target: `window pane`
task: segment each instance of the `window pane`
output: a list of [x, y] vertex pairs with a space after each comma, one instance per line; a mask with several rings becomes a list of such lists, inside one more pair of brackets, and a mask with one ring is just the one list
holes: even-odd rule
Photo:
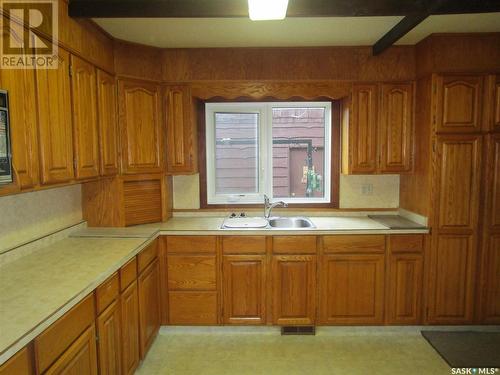
[[272, 136], [273, 140], [273, 198], [304, 198], [308, 197], [323, 198], [324, 192], [325, 110], [324, 108], [273, 108]]
[[235, 194], [258, 193], [258, 138], [259, 114], [255, 113], [215, 113], [215, 136], [216, 140], [215, 155], [215, 186], [216, 194]]

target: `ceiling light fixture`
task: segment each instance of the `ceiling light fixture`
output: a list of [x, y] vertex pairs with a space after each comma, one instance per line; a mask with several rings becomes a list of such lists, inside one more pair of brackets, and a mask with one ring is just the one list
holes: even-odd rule
[[265, 20], [281, 20], [285, 18], [288, 4], [288, 0], [248, 0], [249, 11], [249, 15], [250, 19], [254, 21]]

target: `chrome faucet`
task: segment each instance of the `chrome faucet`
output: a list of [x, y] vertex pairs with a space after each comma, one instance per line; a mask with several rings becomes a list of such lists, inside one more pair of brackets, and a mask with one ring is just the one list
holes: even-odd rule
[[286, 207], [289, 205], [283, 201], [279, 201], [272, 203], [270, 203], [270, 200], [268, 196], [266, 195], [264, 195], [264, 218], [269, 219], [270, 216], [273, 208], [277, 206], [281, 206]]

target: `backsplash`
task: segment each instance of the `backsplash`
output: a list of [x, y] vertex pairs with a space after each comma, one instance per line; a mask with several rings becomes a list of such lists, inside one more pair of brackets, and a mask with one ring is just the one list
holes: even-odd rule
[[82, 222], [81, 189], [81, 184], [8, 196], [0, 197], [0, 253], [28, 242], [78, 223]]
[[[399, 208], [399, 175], [340, 175], [340, 208]], [[174, 209], [200, 209], [199, 190], [199, 174], [193, 174], [195, 175], [173, 176], [173, 203]]]

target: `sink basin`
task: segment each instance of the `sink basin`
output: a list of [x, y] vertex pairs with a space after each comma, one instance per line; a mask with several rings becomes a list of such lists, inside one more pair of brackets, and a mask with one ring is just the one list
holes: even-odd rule
[[274, 217], [269, 219], [269, 225], [271, 228], [290, 229], [311, 228], [315, 228], [314, 224], [307, 218], [303, 217]]

